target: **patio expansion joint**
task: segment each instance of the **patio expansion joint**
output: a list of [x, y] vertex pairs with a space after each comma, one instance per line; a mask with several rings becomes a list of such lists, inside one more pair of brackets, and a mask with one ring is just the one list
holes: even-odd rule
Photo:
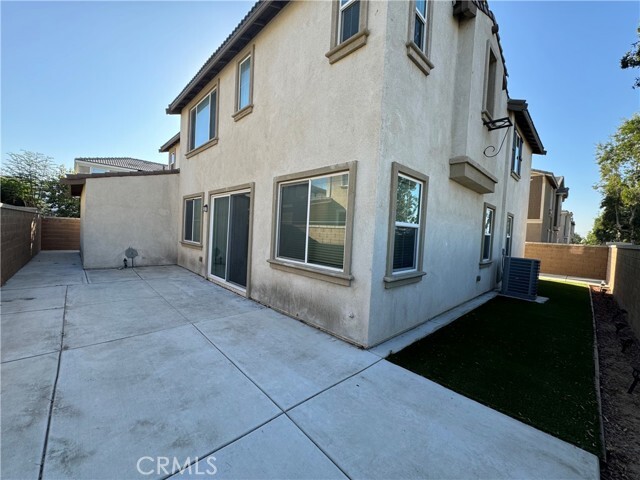
[[65, 289], [65, 294], [64, 309], [60, 337], [60, 347], [58, 351], [58, 356], [56, 369], [50, 402], [44, 441], [39, 471], [38, 480], [42, 480], [43, 478], [47, 450], [54, 405], [56, 396], [57, 386], [59, 378], [64, 342], [64, 335], [66, 316], [66, 306], [68, 289], [68, 285]]

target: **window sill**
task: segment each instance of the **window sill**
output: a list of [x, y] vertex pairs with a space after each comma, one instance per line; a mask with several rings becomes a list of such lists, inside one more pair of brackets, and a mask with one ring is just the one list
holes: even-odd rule
[[331, 64], [335, 63], [366, 44], [368, 35], [370, 33], [368, 29], [364, 29], [350, 38], [332, 48], [330, 51], [325, 54]]
[[394, 288], [402, 286], [419, 282], [423, 279], [421, 278], [426, 275], [426, 272], [418, 271], [408, 273], [386, 276], [384, 278], [385, 289]]
[[522, 178], [521, 177], [517, 172], [513, 171], [511, 171], [511, 177], [517, 181], [518, 181]]
[[190, 158], [215, 145], [217, 145], [218, 141], [218, 137], [215, 137], [207, 142], [192, 150], [186, 153], [185, 157]]
[[340, 272], [334, 272], [313, 267], [306, 265], [302, 265], [291, 262], [287, 262], [279, 259], [271, 259], [267, 260], [270, 265], [273, 268], [284, 271], [297, 274], [311, 278], [322, 280], [332, 283], [344, 286], [349, 286], [353, 277], [352, 275]]
[[481, 261], [479, 264], [479, 268], [483, 269], [484, 268], [490, 267], [493, 264], [493, 260], [487, 260], [485, 261]]
[[413, 62], [425, 75], [429, 75], [430, 71], [435, 67], [430, 61], [422, 50], [412, 41], [406, 43], [407, 51], [407, 55]]
[[183, 246], [188, 247], [194, 249], [202, 250], [203, 246], [202, 243], [194, 243], [182, 240], [180, 242]]
[[233, 120], [236, 122], [253, 112], [253, 104], [249, 104], [238, 111], [232, 115]]

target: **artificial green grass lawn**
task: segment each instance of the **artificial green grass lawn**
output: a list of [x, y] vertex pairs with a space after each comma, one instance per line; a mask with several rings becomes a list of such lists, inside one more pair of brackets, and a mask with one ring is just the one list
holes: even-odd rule
[[600, 451], [599, 415], [594, 382], [593, 331], [589, 292], [586, 286], [540, 280], [538, 294], [549, 298], [545, 305], [502, 297], [498, 297], [424, 339], [389, 357], [388, 360], [488, 406], [598, 455]]

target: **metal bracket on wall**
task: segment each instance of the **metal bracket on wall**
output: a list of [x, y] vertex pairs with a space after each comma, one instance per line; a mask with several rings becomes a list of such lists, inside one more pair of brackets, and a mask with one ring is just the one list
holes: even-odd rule
[[[498, 149], [494, 146], [490, 145], [483, 150], [483, 155], [488, 158], [493, 158], [497, 156], [503, 148], [504, 144], [509, 132], [509, 128], [513, 125], [511, 121], [508, 117], [499, 119], [488, 121], [483, 122], [486, 127], [491, 131], [500, 129], [505, 128], [507, 129]], [[493, 153], [489, 154], [487, 153], [490, 149]]]

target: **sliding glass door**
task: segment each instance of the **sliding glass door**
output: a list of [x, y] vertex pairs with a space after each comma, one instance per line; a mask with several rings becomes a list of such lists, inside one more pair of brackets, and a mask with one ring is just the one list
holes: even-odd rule
[[211, 197], [210, 203], [211, 207], [209, 267], [209, 273], [211, 277], [245, 288], [247, 284], [250, 209], [251, 196], [249, 190], [235, 193]]

